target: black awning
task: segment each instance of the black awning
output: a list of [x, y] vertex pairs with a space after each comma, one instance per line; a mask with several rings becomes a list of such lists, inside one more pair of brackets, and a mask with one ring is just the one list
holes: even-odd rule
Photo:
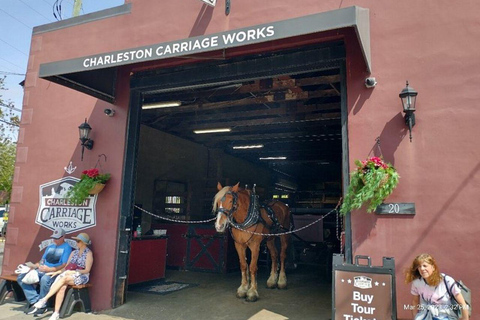
[[[39, 77], [55, 82], [110, 102], [114, 100], [115, 94], [114, 90], [115, 86], [116, 71], [119, 66], [184, 56], [238, 47], [322, 32], [347, 28], [354, 28], [357, 38], [357, 44], [364, 60], [366, 71], [371, 72], [369, 9], [354, 6], [350, 7], [334, 10], [291, 19], [253, 26], [217, 33], [144, 46], [135, 48], [131, 48], [72, 59], [40, 64]], [[246, 37], [247, 34], [252, 36]]]

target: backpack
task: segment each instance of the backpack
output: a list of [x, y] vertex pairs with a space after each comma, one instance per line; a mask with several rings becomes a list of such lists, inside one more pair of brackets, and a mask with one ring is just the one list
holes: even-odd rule
[[444, 274], [444, 281], [447, 291], [450, 296], [452, 304], [452, 310], [459, 318], [461, 315], [462, 309], [461, 305], [459, 305], [455, 298], [452, 294], [452, 289], [455, 284], [458, 286], [465, 301], [468, 306], [469, 317], [470, 316], [471, 317], [472, 308], [471, 301], [471, 290], [460, 280], [456, 281], [449, 287], [446, 282], [446, 277]]

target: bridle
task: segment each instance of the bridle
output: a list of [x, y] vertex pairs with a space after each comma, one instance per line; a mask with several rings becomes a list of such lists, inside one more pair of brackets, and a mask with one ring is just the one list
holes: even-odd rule
[[232, 197], [232, 206], [230, 209], [226, 209], [221, 206], [217, 209], [217, 212], [226, 216], [229, 222], [232, 220], [233, 215], [237, 209], [238, 207], [238, 193], [231, 191], [227, 191], [224, 196], [220, 199], [221, 203], [225, 201], [226, 199], [226, 195], [231, 195]]

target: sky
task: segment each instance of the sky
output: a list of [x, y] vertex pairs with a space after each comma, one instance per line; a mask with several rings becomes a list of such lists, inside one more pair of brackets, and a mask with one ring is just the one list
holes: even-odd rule
[[[33, 28], [42, 25], [58, 21], [67, 19], [72, 17], [74, 0], [0, 0], [0, 77], [6, 76], [5, 83], [6, 90], [0, 91], [0, 96], [4, 102], [13, 102], [15, 109], [22, 110], [23, 88], [18, 84], [24, 80], [27, 66]], [[121, 5], [125, 3], [125, 0], [76, 0], [82, 2], [82, 8], [79, 15], [86, 14]], [[0, 106], [3, 110], [5, 107]]]

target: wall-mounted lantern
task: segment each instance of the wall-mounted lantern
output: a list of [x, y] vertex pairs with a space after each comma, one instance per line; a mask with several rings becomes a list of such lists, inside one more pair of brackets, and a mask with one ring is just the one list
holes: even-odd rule
[[89, 150], [93, 148], [94, 141], [91, 139], [89, 137], [90, 132], [92, 129], [88, 123], [87, 124], [87, 119], [85, 119], [85, 122], [81, 124], [78, 128], [79, 128], [79, 138], [81, 142], [82, 148], [81, 161], [83, 161], [83, 157], [84, 151], [85, 148]]
[[408, 81], [406, 81], [406, 86], [399, 95], [401, 99], [403, 107], [403, 112], [405, 112], [405, 123], [408, 127], [410, 136], [410, 143], [412, 140], [412, 129], [415, 124], [415, 116], [414, 112], [416, 111], [416, 97], [419, 93], [412, 88], [413, 87], [409, 87]]

